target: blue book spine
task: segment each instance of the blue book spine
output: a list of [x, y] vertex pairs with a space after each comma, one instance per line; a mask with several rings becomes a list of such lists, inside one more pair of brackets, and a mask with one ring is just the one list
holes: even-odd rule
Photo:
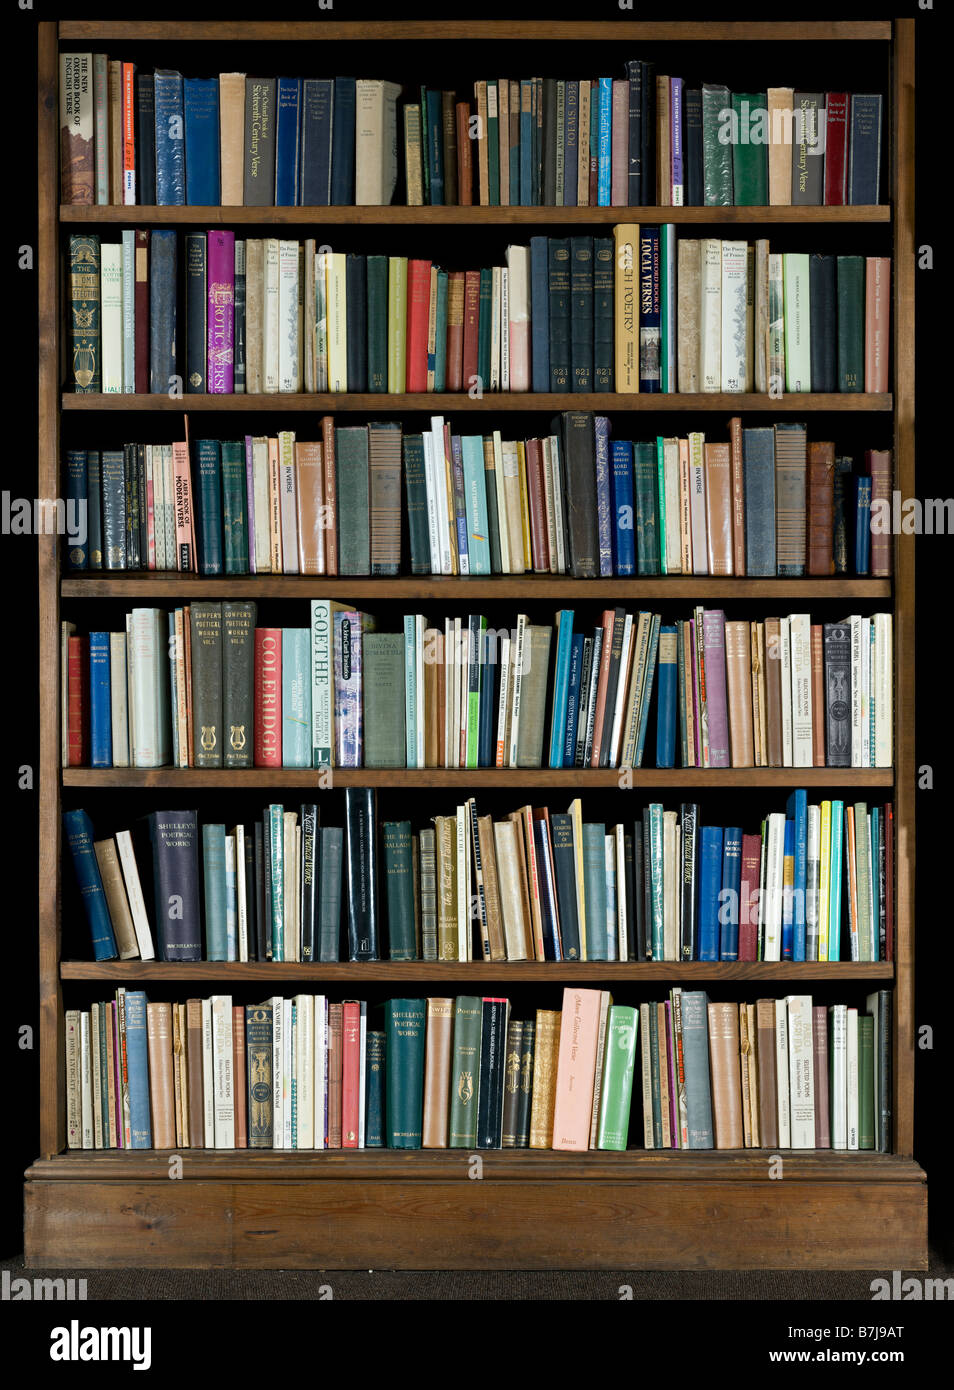
[[831, 800], [831, 840], [829, 894], [828, 961], [837, 961], [841, 960], [840, 947], [842, 907], [842, 868], [844, 837], [844, 800]]
[[278, 77], [277, 82], [276, 184], [275, 197], [275, 206], [297, 206], [299, 202], [299, 191], [302, 82], [300, 78]]
[[850, 94], [850, 114], [848, 186], [847, 203], [851, 205], [876, 205], [879, 201], [881, 152], [882, 98], [880, 94]]
[[68, 530], [67, 566], [70, 571], [86, 570], [89, 566], [90, 539], [88, 521], [92, 509], [88, 502], [90, 492], [86, 450], [66, 450], [66, 499]]
[[87, 813], [80, 808], [63, 814], [64, 831], [72, 856], [77, 879], [91, 935], [95, 961], [116, 959], [118, 953], [93, 842], [93, 826]]
[[470, 574], [470, 549], [468, 535], [469, 531], [461, 436], [451, 436], [451, 458], [454, 489], [455, 517], [460, 568], [462, 574]]
[[442, 113], [442, 94], [440, 90], [428, 89], [425, 94], [426, 112], [422, 113], [425, 117], [427, 137], [425, 152], [429, 166], [430, 205], [440, 206], [444, 204], [443, 134]]
[[793, 960], [800, 962], [806, 961], [806, 919], [808, 808], [806, 789], [795, 789], [786, 802], [786, 815], [793, 821], [794, 827], [793, 927]]
[[176, 230], [155, 228], [151, 230], [149, 265], [150, 295], [150, 392], [158, 394], [167, 394], [176, 371]]
[[491, 574], [488, 512], [482, 436], [462, 436], [460, 440], [462, 459], [467, 533], [466, 540], [470, 574], [484, 576]]
[[334, 85], [331, 79], [304, 79], [302, 98], [300, 193], [302, 206], [328, 206], [331, 198], [331, 155], [334, 97]]
[[611, 535], [614, 547], [613, 552], [614, 573], [618, 576], [629, 576], [635, 574], [635, 545], [632, 443], [624, 441], [612, 441], [611, 446], [612, 467], [611, 471], [612, 515]]
[[613, 571], [612, 537], [613, 527], [611, 501], [609, 442], [610, 423], [608, 417], [596, 416], [594, 420], [596, 493], [600, 577], [612, 577]]
[[688, 1136], [688, 1149], [710, 1149], [714, 1147], [709, 1062], [708, 1031], [708, 1000], [704, 991], [683, 991], [681, 1000], [682, 1010], [683, 1043]]
[[146, 996], [143, 991], [126, 991], [124, 1002], [125, 1031], [129, 1105], [130, 1147], [136, 1149], [148, 1149], [152, 1147], [152, 1134], [151, 1130]]
[[[180, 73], [157, 70], [155, 74], [156, 206], [186, 205], [183, 82]], [[157, 234], [153, 232], [153, 246]]]
[[606, 921], [605, 832], [605, 823], [592, 824], [584, 823], [582, 827], [583, 840], [586, 954], [588, 960], [607, 960]]
[[742, 828], [728, 827], [724, 833], [722, 868], [722, 888], [720, 902], [720, 961], [738, 961], [739, 929], [739, 905], [741, 881]]
[[661, 618], [658, 614], [653, 616], [643, 696], [642, 700], [636, 752], [636, 766], [641, 767], [644, 751], [650, 703], [658, 649]]
[[356, 93], [355, 78], [335, 77], [334, 82], [334, 110], [332, 126], [331, 157], [331, 205], [354, 205], [355, 187], [355, 139]]
[[703, 961], [718, 961], [721, 942], [721, 928], [719, 920], [719, 902], [722, 883], [723, 834], [722, 828], [703, 826], [700, 833], [699, 899], [697, 924], [698, 960]]
[[186, 203], [190, 205], [215, 206], [221, 202], [220, 179], [219, 84], [217, 78], [186, 78], [183, 83], [184, 95]]
[[564, 763], [571, 651], [573, 638], [573, 610], [561, 610], [559, 617], [559, 635], [554, 670], [553, 701], [549, 763], [550, 768], [562, 768]]
[[612, 112], [612, 78], [599, 78], [599, 143], [598, 166], [598, 206], [611, 206], [611, 162]]
[[[448, 321], [448, 300], [449, 276], [447, 271], [438, 270], [436, 281], [436, 345], [433, 359], [434, 381], [434, 392], [443, 393], [446, 387], [446, 345]], [[381, 325], [385, 330], [386, 339], [386, 325]]]
[[776, 572], [775, 460], [774, 445], [774, 430], [770, 427], [746, 429], [742, 430], [745, 515], [746, 572], [747, 576], [774, 577]]
[[196, 444], [197, 472], [197, 487], [196, 491], [197, 517], [196, 535], [198, 556], [198, 573], [205, 575], [219, 575], [223, 573], [223, 520], [221, 446], [219, 440], [199, 440]]
[[534, 128], [534, 123], [532, 111], [532, 79], [520, 79], [521, 104], [519, 126], [520, 164], [520, 206], [533, 206]]
[[90, 733], [90, 766], [104, 768], [112, 765], [110, 668], [110, 632], [91, 632], [89, 636]]
[[657, 733], [656, 746], [656, 766], [660, 768], [670, 768], [675, 766], [678, 655], [677, 632], [675, 625], [664, 625], [660, 627], [658, 662]]
[[572, 768], [575, 764], [575, 754], [581, 692], [580, 684], [585, 640], [583, 634], [575, 634], [572, 639], [567, 688], [567, 712], [562, 767]]
[[793, 888], [794, 878], [795, 832], [794, 821], [786, 818], [783, 851], [783, 897], [782, 924], [780, 960], [793, 960], [794, 910], [794, 899]]
[[532, 384], [534, 393], [546, 393], [550, 391], [549, 346], [549, 290], [548, 267], [548, 239], [544, 236], [537, 236], [530, 239], [531, 261], [531, 326]]
[[567, 80], [565, 86], [565, 105], [564, 206], [574, 206], [578, 205], [579, 113], [579, 82]]
[[284, 767], [307, 768], [311, 766], [312, 751], [311, 738], [310, 631], [306, 628], [283, 628], [282, 633], [282, 758]]
[[202, 828], [205, 931], [207, 959], [221, 961], [228, 960], [228, 948], [226, 914], [225, 855], [225, 824], [204, 824]]
[[871, 481], [870, 477], [858, 477], [855, 481], [855, 571], [857, 575], [868, 575], [870, 566], [870, 525]]

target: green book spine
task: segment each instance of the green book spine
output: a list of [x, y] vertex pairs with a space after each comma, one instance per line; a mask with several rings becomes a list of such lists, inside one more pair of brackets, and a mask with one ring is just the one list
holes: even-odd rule
[[485, 390], [489, 390], [490, 380], [491, 337], [492, 327], [492, 268], [485, 267], [480, 270], [478, 313], [478, 374]]
[[659, 562], [660, 548], [656, 537], [660, 529], [657, 502], [658, 480], [658, 465], [655, 446], [649, 441], [636, 441], [634, 445], [634, 483], [636, 514], [637, 572], [640, 576], [659, 574]]
[[425, 1030], [426, 1001], [422, 999], [392, 999], [385, 1004], [386, 1030], [386, 1126], [388, 1147], [399, 1149], [420, 1149], [422, 1140]]
[[368, 391], [372, 393], [385, 393], [388, 389], [388, 257], [380, 255], [368, 255], [367, 260], [367, 329]]
[[207, 960], [224, 961], [228, 959], [226, 918], [225, 853], [225, 824], [204, 824], [202, 828], [203, 852], [203, 866], [206, 952]]
[[626, 1150], [627, 1142], [635, 1062], [639, 1012], [634, 1007], [614, 1005], [609, 1010], [608, 1027], [599, 1113], [597, 1144], [600, 1149]]
[[410, 821], [384, 822], [384, 843], [390, 958], [394, 960], [416, 960], [416, 942], [412, 863], [412, 834]]
[[474, 615], [470, 620], [470, 643], [468, 673], [467, 728], [466, 737], [466, 767], [476, 769], [478, 762], [479, 718], [482, 674], [481, 661], [484, 634], [486, 630], [486, 617]]
[[284, 829], [283, 806], [273, 803], [269, 808], [270, 861], [271, 867], [271, 900], [270, 909], [272, 952], [272, 960], [278, 962], [284, 961]]
[[191, 606], [191, 636], [194, 749], [194, 761], [197, 768], [219, 768], [223, 767], [222, 728], [223, 699], [222, 606], [221, 602], [194, 602]]
[[384, 1125], [385, 1112], [386, 1034], [380, 1031], [368, 1031], [366, 1043], [366, 1102], [365, 1147], [370, 1148], [384, 1147], [386, 1139]]
[[253, 693], [254, 643], [257, 607], [254, 601], [225, 601], [222, 605], [223, 655], [222, 665], [224, 764], [226, 768], [252, 768], [254, 747], [253, 729], [254, 725]]
[[369, 457], [368, 426], [338, 427], [335, 432], [335, 451], [338, 525], [338, 575], [370, 575]]
[[876, 1149], [875, 1138], [874, 1099], [874, 1018], [869, 1014], [858, 1014], [858, 1076], [859, 1098], [859, 1150], [872, 1150]]
[[449, 1147], [473, 1149], [476, 1145], [478, 1092], [482, 1011], [482, 1001], [480, 997], [460, 996], [455, 1001], [449, 1128]]
[[650, 816], [650, 824], [652, 931], [652, 958], [656, 961], [662, 961], [664, 957], [664, 905], [663, 882], [663, 804], [654, 803], [649, 806]]
[[733, 174], [731, 145], [723, 142], [720, 138], [724, 120], [722, 113], [729, 108], [729, 91], [725, 86], [702, 84], [702, 121], [704, 180], [704, 199], [707, 206], [731, 205], [733, 201]]
[[225, 574], [244, 574], [248, 572], [247, 473], [244, 441], [223, 441], [221, 453]]
[[784, 322], [785, 390], [789, 392], [811, 392], [809, 280], [809, 255], [802, 253], [783, 253], [783, 302]]
[[363, 676], [362, 688], [363, 702], [363, 765], [371, 768], [406, 767], [405, 735], [405, 684], [404, 680], [405, 642], [403, 633], [365, 633], [362, 640]]
[[666, 534], [665, 468], [664, 441], [663, 436], [656, 436], [656, 496], [658, 500], [658, 542], [660, 573], [665, 575], [667, 571]]
[[102, 392], [100, 290], [101, 245], [99, 234], [79, 234], [70, 237], [70, 340], [71, 360], [70, 375], [75, 393], [98, 393]]
[[448, 296], [449, 276], [447, 271], [438, 269], [436, 280], [436, 328], [435, 373], [434, 388], [435, 392], [444, 392], [446, 388], [446, 345], [448, 322]]
[[605, 823], [584, 823], [582, 827], [583, 847], [586, 960], [606, 960], [608, 956], [606, 918]]
[[427, 88], [421, 85], [420, 92], [420, 114], [421, 136], [420, 144], [422, 165], [423, 185], [423, 205], [431, 205], [431, 176], [432, 160], [429, 145], [428, 117], [427, 108]]
[[767, 118], [767, 93], [736, 93], [732, 93], [732, 108], [735, 114], [736, 138], [731, 147], [734, 201], [737, 206], [764, 206], [768, 204], [768, 146], [762, 137], [759, 122]]
[[487, 133], [489, 206], [500, 206], [499, 131], [498, 90], [496, 81], [491, 80], [487, 81]]
[[837, 357], [838, 389], [842, 392], [864, 392], [865, 262], [862, 256], [838, 256], [836, 265], [837, 287]]
[[388, 380], [387, 389], [389, 393], [403, 394], [406, 388], [406, 328], [407, 306], [407, 257], [390, 257], [388, 264]]

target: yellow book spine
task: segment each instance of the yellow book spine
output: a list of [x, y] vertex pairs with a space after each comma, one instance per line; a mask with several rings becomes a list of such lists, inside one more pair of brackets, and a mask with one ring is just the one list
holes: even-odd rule
[[615, 258], [614, 290], [615, 294], [615, 390], [619, 393], [639, 393], [639, 372], [638, 259], [639, 231], [638, 224], [619, 224], [614, 228]]
[[390, 257], [389, 261], [388, 278], [388, 393], [401, 395], [406, 389], [406, 327], [407, 305], [407, 257]]
[[518, 469], [524, 554], [523, 570], [532, 570], [532, 557], [526, 465], [525, 445], [524, 441], [520, 440], [516, 443], [518, 458]]
[[327, 298], [328, 308], [328, 365], [329, 377], [328, 386], [330, 392], [346, 392], [348, 388], [347, 381], [347, 331], [346, 308], [346, 257], [344, 253], [333, 253], [325, 259], [328, 267]]

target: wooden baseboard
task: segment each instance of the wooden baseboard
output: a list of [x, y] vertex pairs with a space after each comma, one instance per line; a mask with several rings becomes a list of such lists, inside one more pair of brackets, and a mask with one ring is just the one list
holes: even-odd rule
[[475, 1156], [464, 1153], [267, 1155], [185, 1153], [181, 1178], [170, 1177], [170, 1155], [101, 1154], [40, 1160], [28, 1172], [25, 1187], [25, 1251], [29, 1268], [182, 1267], [192, 1268], [607, 1269], [917, 1269], [927, 1268], [927, 1191], [924, 1172], [911, 1160], [885, 1155], [782, 1155], [782, 1177], [769, 1177], [769, 1154], [588, 1154], [585, 1164], [571, 1155], [480, 1153], [482, 1176], [473, 1178]]

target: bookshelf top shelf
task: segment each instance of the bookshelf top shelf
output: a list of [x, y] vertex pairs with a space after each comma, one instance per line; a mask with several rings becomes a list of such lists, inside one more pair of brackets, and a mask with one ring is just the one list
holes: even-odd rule
[[61, 204], [58, 217], [62, 225], [127, 226], [133, 221], [140, 226], [244, 225], [387, 225], [455, 226], [526, 225], [531, 226], [635, 223], [711, 224], [794, 224], [889, 224], [893, 213], [890, 205], [808, 206], [572, 206], [374, 206], [262, 207], [223, 205], [208, 206], [86, 205]]
[[193, 21], [170, 25], [169, 21], [125, 21], [68, 20], [58, 23], [60, 41], [116, 41], [209, 42], [402, 41], [406, 42], [499, 41], [617, 42], [622, 39], [636, 43], [694, 41], [698, 42], [891, 41], [892, 21], [822, 21], [812, 22], [632, 21], [627, 19], [587, 22], [540, 20], [481, 21], [464, 20], [432, 22], [398, 19], [366, 21]]
[[128, 411], [228, 412], [245, 411], [371, 412], [420, 411], [431, 415], [456, 411], [544, 411], [585, 410], [599, 413], [624, 411], [741, 413], [748, 411], [801, 414], [827, 412], [891, 412], [891, 393], [793, 393], [776, 397], [753, 393], [546, 393], [490, 392], [476, 399], [465, 393], [366, 393], [189, 394], [178, 398], [159, 393], [143, 394], [124, 393], [104, 394], [63, 392], [61, 402], [63, 411]]

